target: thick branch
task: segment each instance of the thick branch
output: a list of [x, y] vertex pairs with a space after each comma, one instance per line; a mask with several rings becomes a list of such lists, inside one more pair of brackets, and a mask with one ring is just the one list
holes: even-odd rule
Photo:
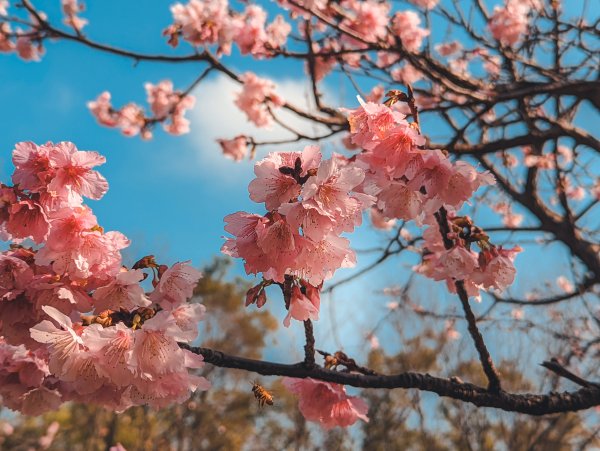
[[584, 388], [573, 392], [542, 394], [514, 394], [501, 391], [494, 393], [484, 388], [468, 383], [459, 382], [455, 379], [447, 379], [419, 373], [409, 372], [392, 375], [367, 375], [327, 370], [317, 366], [309, 368], [303, 362], [296, 364], [283, 364], [232, 356], [211, 349], [181, 346], [204, 357], [205, 362], [219, 367], [245, 370], [268, 376], [285, 376], [297, 378], [310, 378], [362, 388], [383, 388], [387, 389], [402, 388], [412, 388], [435, 393], [442, 396], [470, 403], [482, 407], [490, 407], [533, 415], [540, 415], [581, 410], [600, 405], [600, 389], [593, 387]]

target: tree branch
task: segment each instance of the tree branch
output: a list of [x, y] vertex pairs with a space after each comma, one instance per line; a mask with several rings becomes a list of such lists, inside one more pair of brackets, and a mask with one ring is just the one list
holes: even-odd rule
[[368, 375], [327, 370], [317, 366], [309, 368], [302, 362], [295, 364], [283, 364], [232, 356], [212, 349], [195, 347], [181, 344], [180, 346], [204, 357], [205, 362], [219, 367], [244, 370], [267, 376], [284, 376], [296, 378], [309, 378], [362, 388], [408, 389], [412, 388], [435, 393], [441, 396], [471, 403], [480, 407], [492, 407], [507, 411], [524, 413], [531, 415], [540, 415], [581, 410], [600, 405], [600, 388], [588, 387], [572, 392], [541, 394], [513, 394], [501, 390], [495, 393], [473, 384], [460, 382], [458, 380], [435, 377], [428, 374], [409, 372], [392, 375]]

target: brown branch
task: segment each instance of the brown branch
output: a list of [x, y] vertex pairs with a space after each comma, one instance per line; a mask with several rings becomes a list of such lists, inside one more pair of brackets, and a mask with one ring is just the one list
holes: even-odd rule
[[[468, 330], [472, 338], [479, 356], [484, 372], [488, 380], [488, 390], [495, 393], [501, 391], [501, 385], [498, 373], [480, 332], [476, 323], [477, 321], [471, 308], [469, 302], [469, 298], [464, 286], [464, 281], [458, 279], [455, 283], [456, 290], [462, 305], [468, 325]], [[450, 230], [447, 218], [447, 213], [444, 207], [441, 207], [439, 211], [435, 214], [444, 243], [445, 248], [448, 250], [452, 248], [454, 244], [448, 237]]]
[[581, 410], [600, 405], [600, 388], [588, 387], [572, 392], [541, 394], [514, 394], [503, 391], [493, 392], [473, 384], [460, 382], [456, 379], [439, 378], [426, 374], [408, 372], [392, 375], [368, 375], [327, 370], [317, 366], [309, 368], [302, 362], [295, 364], [283, 364], [232, 356], [212, 349], [192, 347], [182, 344], [180, 346], [204, 357], [205, 362], [219, 367], [244, 370], [268, 376], [284, 376], [296, 378], [308, 378], [357, 387], [387, 389], [401, 388], [408, 389], [412, 388], [435, 393], [441, 396], [471, 403], [480, 407], [490, 407], [533, 415], [540, 415]]
[[549, 361], [545, 361], [540, 365], [546, 368], [553, 372], [559, 376], [563, 377], [583, 387], [589, 388], [590, 387], [600, 388], [600, 384], [588, 381], [575, 374], [568, 370], [558, 362], [558, 360], [553, 358]]
[[501, 385], [498, 373], [494, 365], [493, 361], [485, 344], [482, 336], [476, 324], [476, 319], [470, 306], [468, 296], [463, 281], [456, 281], [455, 284], [457, 292], [463, 308], [468, 325], [468, 330], [474, 342], [476, 348], [478, 352], [481, 364], [488, 380], [488, 389], [493, 392], [497, 392], [501, 390]]
[[304, 346], [305, 354], [304, 362], [307, 366], [311, 367], [315, 365], [315, 342], [312, 323], [310, 319], [303, 321], [304, 325], [306, 345]]

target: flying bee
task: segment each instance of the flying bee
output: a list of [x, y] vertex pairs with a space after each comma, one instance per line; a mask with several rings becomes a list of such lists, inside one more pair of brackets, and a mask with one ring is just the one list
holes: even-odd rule
[[258, 401], [259, 406], [262, 407], [266, 404], [272, 406], [273, 404], [273, 397], [271, 393], [270, 393], [262, 386], [255, 380], [252, 384], [252, 391], [255, 397]]

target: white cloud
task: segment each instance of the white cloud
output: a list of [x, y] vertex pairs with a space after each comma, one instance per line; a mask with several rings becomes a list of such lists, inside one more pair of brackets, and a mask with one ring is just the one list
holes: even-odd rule
[[[205, 81], [194, 91], [197, 101], [195, 108], [190, 114], [191, 124], [191, 132], [188, 137], [197, 151], [196, 156], [199, 164], [214, 168], [214, 173], [222, 183], [230, 183], [238, 181], [241, 174], [249, 172], [247, 163], [236, 163], [223, 157], [219, 145], [215, 142], [219, 138], [230, 139], [242, 133], [259, 141], [281, 140], [295, 136], [275, 123], [271, 129], [259, 129], [247, 120], [245, 114], [234, 105], [235, 94], [241, 90], [241, 86], [223, 75]], [[309, 87], [306, 79], [275, 79], [277, 93], [287, 101], [305, 110], [311, 110]], [[303, 134], [314, 136], [325, 133], [327, 129], [318, 126], [283, 109], [278, 109], [276, 115], [288, 125]], [[301, 150], [306, 143], [300, 142], [279, 146], [260, 146], [257, 158], [272, 150]]]

